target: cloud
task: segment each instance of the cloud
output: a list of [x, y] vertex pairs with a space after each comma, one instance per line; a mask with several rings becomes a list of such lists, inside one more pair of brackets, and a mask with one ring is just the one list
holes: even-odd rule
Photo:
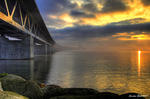
[[127, 32], [123, 33], [117, 33], [114, 35], [111, 36], [119, 40], [150, 40], [150, 34], [145, 32], [140, 33], [136, 32]]
[[121, 32], [140, 31], [144, 31], [148, 30], [147, 24], [143, 23], [150, 22], [149, 17], [150, 16], [149, 9], [148, 7], [143, 6], [143, 4], [150, 4], [147, 2], [150, 2], [149, 0], [134, 0], [130, 2], [132, 0], [36, 0], [37, 3], [43, 16], [48, 28], [49, 28], [52, 33], [52, 35], [58, 39], [72, 38], [76, 38], [82, 39], [84, 36], [85, 40], [86, 38], [105, 37], [113, 35], [116, 33]]
[[72, 4], [69, 0], [36, 0], [37, 5], [39, 6], [42, 13], [51, 14], [63, 13], [64, 12], [70, 9], [72, 9], [76, 7], [77, 5], [76, 4]]
[[142, 2], [145, 6], [149, 6], [150, 4], [150, 0], [141, 0]]
[[[117, 23], [122, 26], [123, 22], [124, 20], [124, 24], [131, 24], [130, 22], [135, 23], [141, 23], [150, 22], [149, 15], [150, 17], [150, 11], [149, 13], [150, 8], [143, 6], [143, 3], [142, 4], [141, 0], [36, 0], [37, 3], [46, 23], [50, 23], [46, 25], [53, 27], [59, 26], [56, 28], [63, 28], [71, 26], [82, 25], [105, 26], [103, 25], [106, 25], [116, 23]], [[54, 21], [53, 19], [48, 17], [48, 15], [55, 16], [57, 19], [54, 18]], [[131, 20], [133, 19], [139, 19], [139, 21], [125, 21], [127, 20]], [[146, 20], [140, 20], [140, 18], [142, 19], [142, 18]], [[118, 22], [122, 23], [120, 24]], [[143, 1], [144, 3], [144, 0], [142, 0]]]
[[109, 24], [111, 25], [126, 25], [137, 24], [142, 23], [146, 21], [146, 19], [142, 18], [134, 18], [136, 19], [132, 19], [118, 22], [113, 22]]
[[94, 18], [96, 16], [93, 14], [89, 14], [85, 12], [81, 11], [74, 10], [70, 12], [70, 15], [76, 18], [82, 17], [85, 18]]
[[97, 6], [98, 5], [91, 2], [88, 3], [84, 4], [83, 3], [82, 7], [84, 10], [90, 12], [95, 13], [99, 12], [99, 10]]
[[70, 37], [78, 39], [87, 39], [91, 38], [104, 37], [111, 36], [117, 33], [122, 33], [126, 32], [139, 31], [136, 33], [140, 33], [144, 31], [150, 31], [150, 27], [149, 29], [150, 23], [146, 23], [144, 24], [139, 24], [123, 25], [119, 26], [115, 25], [99, 26], [79, 26], [73, 27], [62, 29], [51, 29], [51, 32], [55, 34], [61, 34], [61, 36]]
[[68, 24], [64, 21], [59, 19], [58, 19], [49, 18], [45, 20], [49, 20], [45, 22], [48, 28], [52, 28], [53, 26], [53, 28], [62, 27]]
[[125, 4], [125, 2], [124, 4], [122, 0], [106, 0], [104, 4], [101, 12], [106, 13], [113, 12], [124, 11], [128, 9], [128, 8]]

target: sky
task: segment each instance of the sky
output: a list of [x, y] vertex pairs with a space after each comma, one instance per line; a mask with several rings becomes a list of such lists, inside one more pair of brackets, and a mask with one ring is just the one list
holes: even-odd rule
[[37, 5], [49, 31], [51, 35], [57, 43], [61, 45], [73, 47], [74, 48], [96, 50], [117, 50], [115, 49], [124, 50], [150, 50], [149, 46], [150, 42], [150, 0], [36, 0]]

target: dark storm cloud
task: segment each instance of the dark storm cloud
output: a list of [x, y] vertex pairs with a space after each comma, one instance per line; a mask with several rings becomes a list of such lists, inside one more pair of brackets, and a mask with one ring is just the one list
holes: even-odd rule
[[149, 6], [150, 4], [150, 0], [141, 0], [142, 2], [145, 6]]
[[96, 13], [100, 12], [97, 7], [97, 4], [95, 4], [91, 1], [89, 1], [83, 4], [82, 5], [80, 9], [72, 9], [70, 12], [70, 14], [71, 16], [79, 18], [79, 17], [86, 18], [94, 18]]
[[84, 4], [83, 3], [82, 7], [84, 10], [89, 11], [93, 13], [94, 12], [99, 12], [98, 8], [95, 6], [97, 5], [91, 2], [88, 3]]
[[76, 18], [81, 17], [94, 18], [96, 16], [93, 14], [87, 14], [87, 13], [83, 11], [78, 11], [74, 10], [70, 12], [70, 15]]
[[[57, 34], [61, 34], [58, 36], [62, 35], [61, 36], [71, 37], [81, 39], [81, 38], [84, 39], [92, 38], [97, 37], [102, 37], [114, 35], [114, 34], [119, 33], [137, 31], [150, 31], [150, 27], [149, 29], [150, 23], [144, 23], [146, 24], [142, 24], [128, 25], [124, 25], [120, 26], [110, 25], [101, 27], [95, 26], [79, 26], [73, 27], [62, 29], [51, 29], [51, 32]], [[137, 32], [139, 33], [141, 32]]]
[[77, 5], [75, 4], [70, 3], [70, 1], [68, 0], [36, 0], [38, 6], [41, 6], [39, 7], [43, 9], [41, 10], [43, 14], [44, 13], [53, 14], [65, 12], [66, 10], [75, 8]]
[[104, 13], [113, 12], [120, 11], [124, 11], [128, 9], [128, 7], [124, 4], [122, 0], [106, 0], [103, 6], [104, 6], [102, 9], [103, 14]]

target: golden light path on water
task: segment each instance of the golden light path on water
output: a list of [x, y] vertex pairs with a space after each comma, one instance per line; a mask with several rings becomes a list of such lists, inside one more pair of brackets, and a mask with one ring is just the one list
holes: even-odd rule
[[141, 51], [138, 51], [138, 76], [142, 75], [141, 74]]

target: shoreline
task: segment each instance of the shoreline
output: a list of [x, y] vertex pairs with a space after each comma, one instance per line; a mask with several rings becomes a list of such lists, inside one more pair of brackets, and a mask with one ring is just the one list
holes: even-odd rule
[[[144, 97], [137, 93], [128, 93], [120, 95], [114, 93], [108, 92], [100, 92], [94, 89], [88, 88], [63, 88], [57, 85], [46, 85], [42, 83], [37, 82], [35, 81], [27, 80], [19, 76], [11, 74], [4, 73], [0, 74], [0, 99], [9, 99], [8, 97], [13, 97], [13, 96], [15, 97], [10, 99], [146, 99]], [[16, 97], [21, 97], [19, 98], [14, 98]]]

